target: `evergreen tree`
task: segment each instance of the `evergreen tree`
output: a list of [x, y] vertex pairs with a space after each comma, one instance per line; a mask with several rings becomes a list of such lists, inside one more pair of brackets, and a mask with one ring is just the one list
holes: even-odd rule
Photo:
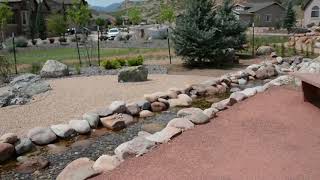
[[288, 30], [289, 33], [294, 26], [295, 26], [296, 22], [296, 15], [294, 10], [293, 9], [292, 1], [290, 1], [289, 0], [287, 9], [286, 13], [286, 17], [284, 19], [284, 23], [283, 23], [285, 28]]
[[186, 10], [176, 21], [176, 27], [173, 31], [173, 40], [175, 45], [175, 49], [178, 56], [182, 56], [184, 61], [190, 66], [208, 64], [217, 66], [223, 64], [229, 48], [239, 49], [246, 42], [245, 33], [246, 28], [242, 27], [240, 23], [232, 13], [232, 6], [229, 0], [221, 7], [217, 9], [212, 0], [188, 0], [186, 4]]
[[[7, 4], [8, 3], [0, 3], [0, 23], [1, 39], [2, 43], [3, 42], [5, 38], [4, 32], [7, 25], [7, 23], [13, 15], [13, 11], [11, 9]], [[2, 44], [0, 43], [0, 47]]]
[[39, 2], [37, 12], [37, 18], [36, 22], [37, 32], [39, 33], [39, 37], [41, 40], [45, 40], [47, 37], [47, 32], [46, 23], [44, 17], [44, 15], [42, 9], [43, 3], [41, 2]]

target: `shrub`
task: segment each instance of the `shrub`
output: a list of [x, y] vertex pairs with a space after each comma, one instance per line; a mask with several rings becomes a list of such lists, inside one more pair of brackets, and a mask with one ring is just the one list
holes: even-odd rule
[[50, 38], [49, 40], [50, 44], [52, 44], [56, 41], [55, 40], [54, 38]]
[[120, 61], [114, 60], [105, 60], [101, 62], [101, 66], [106, 69], [117, 69], [121, 68], [121, 66], [119, 62]]
[[31, 41], [33, 45], [36, 45], [37, 44], [37, 40], [35, 39], [34, 39]]
[[67, 39], [64, 37], [60, 37], [58, 40], [60, 43], [67, 42]]
[[78, 64], [75, 66], [76, 74], [80, 75], [81, 73], [81, 66]]
[[121, 58], [117, 58], [116, 61], [118, 61], [121, 66], [125, 66], [126, 64], [126, 60]]
[[[72, 37], [71, 40], [71, 42], [76, 42], [76, 38], [74, 37]], [[79, 37], [77, 37], [79, 43], [81, 40], [81, 38]]]
[[143, 65], [144, 60], [143, 56], [139, 55], [139, 56], [132, 58], [128, 59], [127, 62], [129, 66], [136, 66]]
[[31, 73], [36, 74], [38, 74], [40, 72], [41, 68], [41, 64], [39, 63], [32, 63], [31, 68]]
[[0, 78], [6, 81], [8, 77], [11, 72], [11, 64], [8, 59], [4, 56], [0, 55]]

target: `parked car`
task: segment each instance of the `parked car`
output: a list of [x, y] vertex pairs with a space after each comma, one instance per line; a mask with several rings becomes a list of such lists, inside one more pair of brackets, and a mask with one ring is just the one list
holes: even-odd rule
[[120, 30], [117, 28], [114, 28], [110, 29], [107, 33], [107, 38], [110, 40], [114, 40], [116, 36], [120, 34]]

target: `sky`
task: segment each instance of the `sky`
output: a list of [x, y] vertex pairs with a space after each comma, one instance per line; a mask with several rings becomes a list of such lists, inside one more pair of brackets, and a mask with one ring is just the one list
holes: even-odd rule
[[104, 7], [109, 5], [113, 3], [121, 2], [124, 0], [87, 0], [88, 3], [93, 6], [102, 6]]

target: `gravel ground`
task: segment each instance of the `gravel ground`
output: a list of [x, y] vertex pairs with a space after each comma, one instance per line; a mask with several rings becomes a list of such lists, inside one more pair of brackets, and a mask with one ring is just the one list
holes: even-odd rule
[[46, 126], [66, 122], [74, 118], [80, 118], [83, 113], [100, 108], [107, 107], [113, 100], [124, 100], [126, 101], [142, 99], [144, 94], [159, 91], [164, 91], [172, 87], [183, 87], [187, 84], [198, 83], [206, 80], [210, 77], [202, 76], [164, 75], [150, 75], [149, 77], [150, 81], [139, 83], [131, 83], [121, 84], [117, 82], [117, 76], [103, 76], [79, 77], [49, 80], [50, 83], [53, 90], [43, 94], [36, 96], [32, 102], [26, 105], [5, 107], [0, 109], [0, 119], [1, 123], [0, 130], [0, 134], [11, 132], [17, 133], [19, 135], [25, 135], [28, 130], [36, 126]]

